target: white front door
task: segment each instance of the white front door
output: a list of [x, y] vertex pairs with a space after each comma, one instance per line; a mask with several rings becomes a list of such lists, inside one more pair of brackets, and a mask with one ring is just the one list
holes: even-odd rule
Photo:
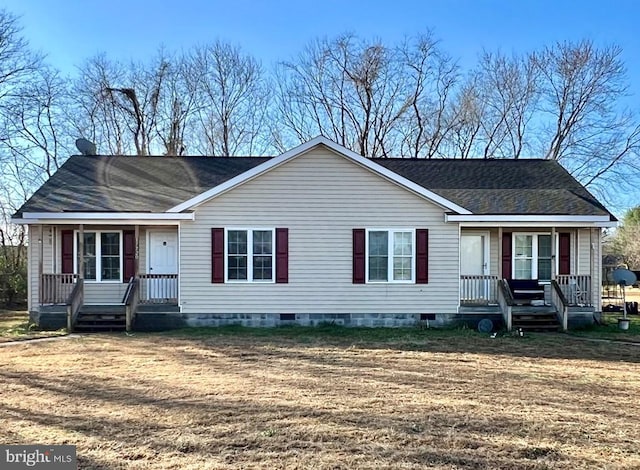
[[150, 231], [149, 236], [148, 277], [146, 284], [146, 297], [149, 300], [158, 300], [177, 299], [177, 282], [178, 244], [176, 231]]
[[460, 287], [460, 298], [461, 302], [475, 303], [485, 303], [490, 301], [490, 280], [482, 277], [489, 274], [489, 268], [488, 264], [489, 256], [488, 249], [489, 233], [469, 233], [461, 235], [460, 244], [460, 272], [461, 276]]
[[488, 259], [487, 246], [488, 236], [484, 234], [463, 234], [461, 237], [461, 243], [460, 254], [461, 260], [460, 264], [461, 268], [461, 275], [488, 275]]

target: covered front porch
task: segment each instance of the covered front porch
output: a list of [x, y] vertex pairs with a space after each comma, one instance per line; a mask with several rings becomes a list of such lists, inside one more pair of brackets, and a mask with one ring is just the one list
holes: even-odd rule
[[507, 226], [503, 227], [465, 227], [461, 229], [460, 246], [460, 286], [459, 311], [461, 315], [474, 316], [487, 316], [503, 323], [507, 330], [521, 328], [566, 330], [573, 327], [593, 322], [594, 313], [601, 310], [599, 283], [600, 228], [593, 228], [556, 226], [538, 227]]
[[178, 268], [179, 244], [178, 240], [179, 232], [177, 225], [143, 224], [43, 224], [30, 226], [32, 240], [37, 241], [30, 247], [32, 251], [30, 259], [37, 263], [37, 275], [30, 277], [29, 309], [33, 320], [40, 326], [46, 328], [66, 327], [70, 331], [132, 330], [137, 322], [136, 316], [141, 312], [166, 311], [177, 312], [179, 301], [179, 281]]

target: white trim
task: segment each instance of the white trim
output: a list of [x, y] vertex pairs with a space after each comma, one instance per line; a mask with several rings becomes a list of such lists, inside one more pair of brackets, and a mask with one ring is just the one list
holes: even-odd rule
[[11, 221], [16, 224], [55, 224], [66, 223], [103, 224], [117, 221], [118, 223], [135, 224], [151, 224], [155, 223], [164, 224], [170, 223], [175, 224], [182, 220], [195, 220], [195, 213], [191, 212], [183, 213], [146, 213], [94, 212], [24, 212], [22, 218], [12, 218]]
[[174, 207], [170, 208], [167, 212], [176, 213], [192, 208], [259, 176], [309, 151], [319, 145], [323, 145], [336, 153], [357, 164], [441, 206], [446, 209], [463, 214], [472, 214], [468, 210], [436, 194], [388, 169], [322, 136], [319, 136], [263, 163]]
[[[512, 278], [515, 279], [515, 266], [516, 256], [515, 252], [516, 248], [515, 237], [519, 235], [532, 236], [532, 254], [531, 258], [532, 262], [531, 269], [531, 279], [539, 279], [538, 267], [539, 255], [539, 236], [543, 235], [552, 236], [551, 232], [524, 232], [514, 231], [512, 234], [512, 252], [511, 257], [512, 267], [511, 265]], [[556, 231], [555, 234], [554, 240], [551, 245], [552, 250], [551, 255], [551, 262], [557, 276], [559, 269], [560, 247], [559, 240], [560, 232]], [[542, 284], [551, 282], [549, 280], [540, 280]], [[552, 270], [551, 276], [554, 278]], [[518, 258], [521, 259], [529, 259], [527, 258]], [[553, 249], [555, 244], [555, 251]]]
[[177, 229], [177, 241], [178, 245], [177, 250], [177, 269], [178, 273], [177, 288], [177, 296], [178, 294], [177, 302], [180, 313], [182, 311], [181, 298], [181, 284], [182, 280], [181, 269], [181, 245], [182, 241], [181, 239], [182, 231], [181, 233], [182, 224], [178, 224]]
[[[106, 229], [102, 230], [91, 230], [83, 231], [84, 235], [92, 233], [95, 234], [95, 251], [96, 266], [95, 279], [84, 279], [85, 283], [98, 284], [122, 284], [123, 282], [124, 255], [123, 230], [113, 229], [115, 230]], [[119, 270], [120, 276], [119, 280], [102, 280], [101, 275], [99, 277], [99, 273], [101, 270], [101, 253], [102, 249], [100, 235], [103, 233], [119, 233]], [[73, 245], [73, 260], [74, 274], [79, 274], [78, 257], [78, 236], [80, 232], [79, 230], [74, 230]]]
[[461, 270], [462, 260], [461, 250], [462, 248], [462, 236], [484, 236], [483, 247], [484, 264], [483, 271], [483, 275], [491, 275], [491, 253], [490, 249], [491, 239], [491, 232], [488, 230], [465, 230], [464, 232], [460, 230], [459, 239], [459, 271], [460, 275], [464, 275]]
[[460, 226], [464, 228], [499, 228], [497, 227], [510, 228], [544, 229], [553, 227], [560, 228], [595, 228], [616, 227], [618, 222], [613, 222], [608, 224], [598, 223], [572, 222], [564, 222], [560, 223], [556, 222], [459, 222]]
[[[157, 227], [145, 229], [145, 274], [152, 274], [150, 269], [151, 255], [151, 235], [154, 233], [170, 233], [176, 235], [176, 273], [161, 273], [164, 274], [177, 274], [178, 278], [176, 280], [176, 289], [178, 306], [180, 303], [180, 278], [181, 280], [180, 271], [180, 227], [179, 224], [176, 231], [166, 227], [162, 228]], [[147, 290], [146, 294], [147, 300], [151, 299], [150, 295], [151, 293], [151, 285], [154, 281], [151, 279], [146, 279], [147, 285]]]
[[612, 222], [609, 216], [560, 215], [520, 215], [516, 214], [512, 215], [475, 215], [445, 214], [445, 222], [458, 222], [465, 226], [475, 225], [476, 226], [520, 226], [523, 224], [535, 224], [540, 227], [563, 226], [582, 226], [605, 227], [613, 227], [617, 226], [617, 222]]
[[145, 254], [146, 252], [145, 274], [154, 274], [150, 272], [151, 250], [151, 246], [150, 239], [152, 233], [170, 233], [176, 235], [176, 273], [161, 273], [164, 274], [179, 274], [179, 240], [178, 231], [174, 231], [166, 228], [164, 229], [156, 227], [154, 228], [146, 230], [146, 247]]
[[[416, 280], [416, 230], [409, 228], [367, 228], [365, 231], [365, 282], [368, 284], [415, 284]], [[387, 260], [387, 280], [369, 280], [369, 236], [370, 232], [386, 232], [388, 236], [387, 245], [388, 245]], [[411, 266], [411, 279], [401, 280], [393, 280], [393, 268], [394, 254], [393, 245], [394, 241], [393, 236], [396, 233], [411, 233], [412, 239]]]
[[[224, 282], [230, 284], [275, 284], [276, 270], [276, 227], [225, 227], [224, 236], [224, 267], [225, 271], [224, 278]], [[228, 279], [228, 231], [243, 231], [247, 232], [247, 279]], [[259, 279], [257, 280], [253, 279], [253, 258], [255, 255], [253, 252], [253, 231], [270, 231], [272, 235], [272, 251], [271, 255], [272, 261], [272, 278], [264, 280]]]

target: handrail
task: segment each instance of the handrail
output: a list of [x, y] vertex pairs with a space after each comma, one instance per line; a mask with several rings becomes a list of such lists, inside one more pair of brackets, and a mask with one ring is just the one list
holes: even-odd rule
[[75, 286], [76, 282], [79, 278], [78, 274], [66, 273], [43, 273], [40, 277], [39, 302], [41, 305], [52, 304], [66, 304], [68, 298]]
[[67, 328], [69, 332], [73, 332], [73, 327], [76, 321], [79, 312], [81, 308], [84, 303], [83, 296], [84, 298], [84, 279], [77, 279], [74, 287], [66, 302], [67, 312]]
[[134, 323], [135, 323], [135, 316], [137, 308], [139, 301], [139, 278], [131, 278], [124, 296], [123, 299], [123, 303], [125, 304], [126, 320], [126, 331], [131, 331]]
[[[563, 331], [568, 331], [568, 311], [569, 303], [560, 286], [558, 282], [555, 279], [551, 281], [552, 290], [551, 288], [551, 300], [553, 305], [557, 309], [561, 316], [561, 320]], [[556, 297], [559, 300], [559, 306], [555, 301]]]
[[590, 275], [557, 275], [555, 278], [563, 292], [567, 305], [593, 306], [593, 302], [592, 295], [593, 295], [592, 284]]
[[178, 274], [140, 274], [139, 298], [141, 304], [161, 304], [176, 303], [178, 298]]
[[507, 331], [512, 331], [512, 307], [514, 303], [514, 299], [507, 281], [504, 278], [498, 281], [499, 290], [498, 301], [499, 302]]
[[498, 276], [492, 275], [460, 275], [460, 300], [461, 304], [487, 304], [496, 303], [498, 295], [497, 289]]
[[499, 282], [500, 289], [505, 297], [506, 302], [507, 301], [508, 306], [513, 306], [514, 304], [514, 298], [507, 280], [502, 278]]

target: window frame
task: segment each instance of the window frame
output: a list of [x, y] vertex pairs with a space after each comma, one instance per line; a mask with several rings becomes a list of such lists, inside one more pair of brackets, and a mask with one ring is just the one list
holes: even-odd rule
[[[224, 282], [232, 284], [236, 283], [241, 284], [251, 283], [260, 284], [276, 284], [276, 227], [224, 227]], [[228, 261], [229, 253], [228, 247], [229, 241], [229, 232], [242, 231], [247, 232], [247, 279], [229, 279], [229, 265]], [[271, 279], [253, 279], [254, 258], [253, 247], [253, 232], [267, 231], [271, 233]], [[266, 256], [263, 253], [256, 256]]]
[[[367, 228], [365, 231], [365, 283], [370, 284], [416, 284], [416, 229], [404, 228]], [[370, 232], [386, 232], [388, 237], [387, 242], [387, 280], [370, 280], [369, 263], [370, 254], [369, 247]], [[393, 279], [394, 271], [394, 233], [411, 233], [411, 278], [397, 280]], [[397, 257], [402, 258], [406, 257], [404, 254]]]
[[[512, 232], [512, 278], [516, 279], [515, 275], [516, 271], [516, 259], [532, 259], [531, 274], [531, 279], [537, 279], [540, 284], [549, 284], [552, 280], [540, 280], [538, 269], [540, 257], [539, 256], [539, 236], [551, 236], [551, 232]], [[516, 257], [516, 236], [532, 236], [532, 257]], [[555, 253], [552, 249], [551, 256], [551, 260], [552, 266], [555, 266], [556, 276], [559, 270], [559, 232], [555, 232], [555, 240], [550, 241], [553, 249], [555, 244]], [[547, 257], [543, 257], [543, 259], [547, 259]]]
[[[90, 233], [95, 234], [96, 240], [96, 279], [84, 279], [84, 283], [111, 283], [115, 284], [123, 282], [124, 271], [124, 245], [123, 247], [124, 230], [113, 229], [103, 229], [99, 230], [87, 230], [83, 231], [83, 235]], [[101, 235], [104, 233], [117, 233], [119, 237], [119, 273], [120, 275], [118, 280], [113, 279], [105, 280], [102, 279], [102, 252]], [[79, 274], [79, 252], [78, 239], [80, 232], [79, 230], [74, 230], [73, 244], [74, 264], [74, 274]]]

